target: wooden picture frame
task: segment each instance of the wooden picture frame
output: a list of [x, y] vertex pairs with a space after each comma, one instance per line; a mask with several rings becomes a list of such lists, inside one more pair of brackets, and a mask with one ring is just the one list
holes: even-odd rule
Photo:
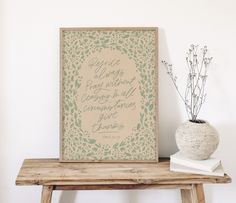
[[158, 47], [158, 28], [152, 27], [144, 28], [60, 28], [60, 137], [60, 162], [158, 162], [158, 105], [157, 85]]

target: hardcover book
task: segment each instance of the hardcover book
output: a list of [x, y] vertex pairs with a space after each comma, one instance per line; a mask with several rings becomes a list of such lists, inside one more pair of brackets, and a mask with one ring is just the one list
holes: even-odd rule
[[200, 170], [188, 167], [182, 165], [176, 164], [172, 162], [171, 164], [170, 162], [170, 171], [179, 172], [189, 173], [196, 174], [204, 175], [215, 176], [222, 176], [223, 178], [224, 174], [224, 171], [221, 163], [213, 172], [205, 171]]
[[214, 158], [210, 158], [206, 160], [195, 160], [189, 159], [185, 157], [180, 153], [182, 152], [178, 152], [170, 156], [170, 160], [171, 162], [176, 164], [181, 165], [195, 169], [201, 170], [204, 171], [212, 172], [213, 171], [220, 165], [221, 161], [218, 159]]

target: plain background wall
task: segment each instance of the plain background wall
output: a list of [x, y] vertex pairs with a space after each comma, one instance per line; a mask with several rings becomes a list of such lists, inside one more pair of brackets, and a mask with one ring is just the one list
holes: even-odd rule
[[[190, 44], [208, 45], [211, 54], [214, 58], [210, 68], [207, 84], [208, 97], [199, 116], [207, 120], [218, 129], [221, 140], [218, 149], [214, 155], [222, 160], [225, 169], [235, 181], [236, 177], [236, 133], [236, 93], [235, 89], [236, 79], [236, 1], [232, 0], [172, 0], [97, 0], [6, 0], [0, 0], [0, 203], [13, 203], [18, 202], [25, 203], [40, 202], [41, 187], [16, 187], [14, 182], [22, 162], [25, 158], [48, 157], [59, 157], [59, 27], [134, 26], [155, 26], [160, 27], [159, 40], [159, 59], [166, 59], [174, 64], [174, 71], [179, 76], [180, 88], [184, 88], [186, 72], [185, 54]], [[115, 203], [169, 203], [180, 202], [180, 193], [176, 190], [149, 190], [147, 191], [113, 191], [55, 192], [53, 196], [53, 202], [66, 203], [88, 203], [92, 202]], [[174, 133], [179, 124], [187, 119], [183, 105], [176, 94], [175, 90], [162, 65], [159, 63], [159, 76], [160, 156], [168, 156], [177, 150], [174, 138]], [[236, 202], [236, 183], [231, 184], [221, 185], [209, 185], [205, 187], [207, 203]]]

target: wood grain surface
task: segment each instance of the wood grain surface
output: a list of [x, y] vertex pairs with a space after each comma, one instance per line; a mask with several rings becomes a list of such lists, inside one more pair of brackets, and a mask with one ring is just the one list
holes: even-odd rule
[[41, 198], [41, 203], [50, 203], [52, 198], [53, 188], [53, 186], [43, 186]]
[[90, 189], [97, 189], [97, 187], [107, 189], [144, 189], [150, 187], [159, 187], [182, 188], [179, 186], [183, 185], [183, 190], [184, 188], [194, 184], [215, 183], [227, 183], [231, 182], [231, 178], [227, 174], [223, 177], [209, 176], [193, 174], [179, 173], [169, 171], [169, 160], [162, 160], [161, 158], [159, 163], [60, 163], [58, 159], [25, 159], [16, 180], [16, 185], [43, 185], [54, 186], [54, 189], [66, 189], [66, 186], [78, 186], [73, 188], [77, 190], [80, 185], [80, 189], [86, 189], [90, 187]]

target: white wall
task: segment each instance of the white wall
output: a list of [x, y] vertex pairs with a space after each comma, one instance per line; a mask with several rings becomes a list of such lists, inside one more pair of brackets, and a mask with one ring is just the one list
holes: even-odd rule
[[[25, 158], [48, 157], [59, 157], [59, 141], [59, 36], [58, 27], [109, 26], [160, 26], [159, 47], [160, 59], [167, 59], [172, 62], [181, 82], [180, 87], [184, 84], [183, 78], [186, 70], [185, 61], [185, 53], [190, 43], [207, 44], [214, 58], [209, 74], [207, 91], [208, 95], [207, 101], [203, 107], [200, 117], [208, 120], [218, 129], [221, 139], [220, 145], [214, 156], [222, 159], [226, 171], [236, 180], [236, 160], [235, 155], [236, 133], [236, 93], [235, 88], [236, 68], [235, 63], [236, 37], [236, 1], [232, 0], [181, 0], [177, 1], [165, 0], [97, 0], [0, 0], [0, 154], [0, 203], [31, 202], [39, 202], [41, 187], [15, 187], [14, 182], [22, 162]], [[136, 203], [180, 202], [180, 196], [177, 190], [151, 190], [147, 191], [116, 191], [72, 192], [55, 192], [52, 202], [67, 203], [72, 203], [76, 202], [87, 203], [93, 202]], [[160, 105], [159, 109], [160, 117], [160, 152], [161, 156], [167, 156], [176, 151], [174, 132], [177, 126], [187, 118], [183, 106], [161, 64], [159, 68], [160, 77], [159, 81]], [[236, 183], [224, 185], [212, 185], [206, 186], [206, 199], [208, 203], [236, 202]]]

